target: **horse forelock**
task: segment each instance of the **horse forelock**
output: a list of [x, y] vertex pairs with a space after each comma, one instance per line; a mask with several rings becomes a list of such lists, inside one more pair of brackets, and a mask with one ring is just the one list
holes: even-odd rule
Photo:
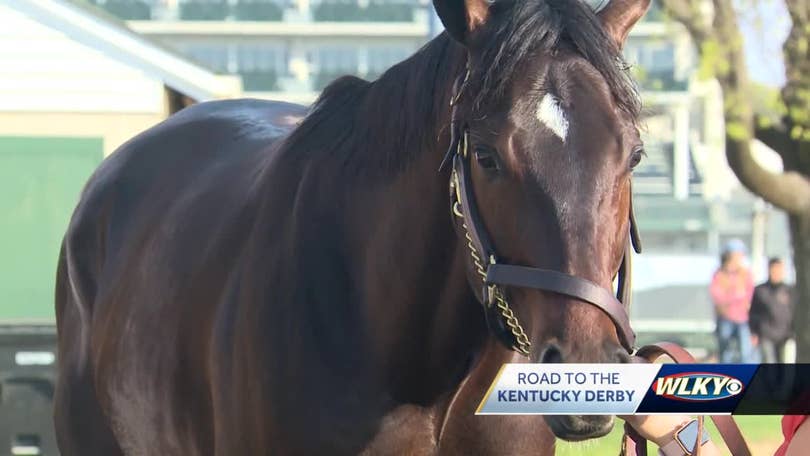
[[471, 79], [480, 82], [476, 92], [476, 106], [480, 107], [499, 100], [505, 95], [516, 77], [525, 77], [519, 68], [540, 52], [553, 57], [560, 50], [571, 50], [587, 60], [603, 77], [618, 107], [634, 119], [638, 118], [641, 111], [641, 103], [636, 86], [629, 74], [621, 53], [606, 33], [594, 12], [582, 0], [526, 0], [511, 2], [498, 2], [493, 5], [493, 16], [484, 34], [487, 39], [482, 41], [476, 64], [471, 69]]

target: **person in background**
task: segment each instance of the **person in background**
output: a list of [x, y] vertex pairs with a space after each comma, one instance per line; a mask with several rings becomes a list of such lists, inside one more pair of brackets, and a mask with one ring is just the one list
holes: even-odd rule
[[748, 323], [750, 306], [754, 288], [752, 274], [745, 264], [745, 246], [742, 241], [735, 239], [726, 244], [721, 257], [721, 267], [715, 272], [710, 285], [710, 293], [714, 306], [717, 318], [717, 334], [720, 363], [731, 363], [735, 361], [735, 353], [733, 341], [737, 341], [741, 363], [754, 363], [758, 361], [758, 354], [754, 348]]
[[758, 339], [763, 361], [769, 363], [784, 363], [784, 349], [786, 342], [793, 336], [792, 319], [796, 296], [793, 288], [784, 282], [785, 274], [784, 264], [780, 258], [773, 258], [769, 260], [768, 275], [768, 280], [755, 288], [749, 315], [749, 325], [752, 332]]

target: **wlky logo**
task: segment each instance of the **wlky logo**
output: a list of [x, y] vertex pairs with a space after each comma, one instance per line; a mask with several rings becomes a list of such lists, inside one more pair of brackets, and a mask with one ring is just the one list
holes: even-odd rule
[[651, 387], [656, 395], [671, 399], [683, 401], [708, 401], [724, 399], [740, 394], [744, 388], [741, 381], [733, 377], [722, 374], [702, 372], [687, 372], [658, 377]]

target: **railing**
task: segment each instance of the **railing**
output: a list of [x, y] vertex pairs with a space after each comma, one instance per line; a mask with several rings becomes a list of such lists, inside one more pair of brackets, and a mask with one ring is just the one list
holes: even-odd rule
[[224, 0], [189, 0], [180, 2], [178, 19], [182, 20], [203, 21], [221, 21], [226, 20], [249, 21], [281, 21], [283, 17], [283, 8], [281, 4], [271, 0], [239, 0], [235, 2]]
[[315, 21], [360, 22], [412, 22], [414, 18], [414, 13], [419, 4], [415, 2], [375, 2], [364, 5], [356, 2], [342, 1], [326, 1], [313, 6], [312, 14]]

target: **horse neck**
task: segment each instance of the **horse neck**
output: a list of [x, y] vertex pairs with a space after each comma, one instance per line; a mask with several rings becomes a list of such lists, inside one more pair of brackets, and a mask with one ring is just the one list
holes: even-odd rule
[[[469, 358], [486, 336], [482, 312], [466, 280], [465, 261], [466, 247], [458, 238], [452, 227], [448, 194], [449, 170], [439, 171], [439, 166], [450, 142], [450, 99], [453, 82], [463, 69], [466, 57], [460, 47], [441, 35], [414, 57], [434, 60], [405, 62], [417, 66], [417, 70], [405, 67], [391, 70], [409, 72], [413, 78], [403, 80], [400, 74], [387, 74], [374, 84], [365, 100], [365, 110], [391, 113], [384, 125], [376, 125], [377, 132], [396, 130], [406, 144], [419, 150], [399, 150], [394, 154], [410, 154], [407, 164], [377, 185], [377, 191], [364, 191], [357, 206], [366, 212], [350, 218], [366, 222], [354, 230], [363, 237], [356, 240], [357, 251], [363, 251], [362, 286], [370, 337], [377, 348], [377, 358], [389, 380], [392, 396], [406, 401], [427, 403], [443, 392], [455, 387], [467, 368]], [[435, 106], [432, 115], [412, 117], [402, 124], [413, 104], [408, 98], [432, 95]], [[434, 84], [426, 86], [423, 82], [432, 71]], [[413, 136], [425, 138], [423, 144], [413, 144]], [[374, 94], [375, 88], [384, 93]], [[383, 149], [379, 154], [391, 153]]]

